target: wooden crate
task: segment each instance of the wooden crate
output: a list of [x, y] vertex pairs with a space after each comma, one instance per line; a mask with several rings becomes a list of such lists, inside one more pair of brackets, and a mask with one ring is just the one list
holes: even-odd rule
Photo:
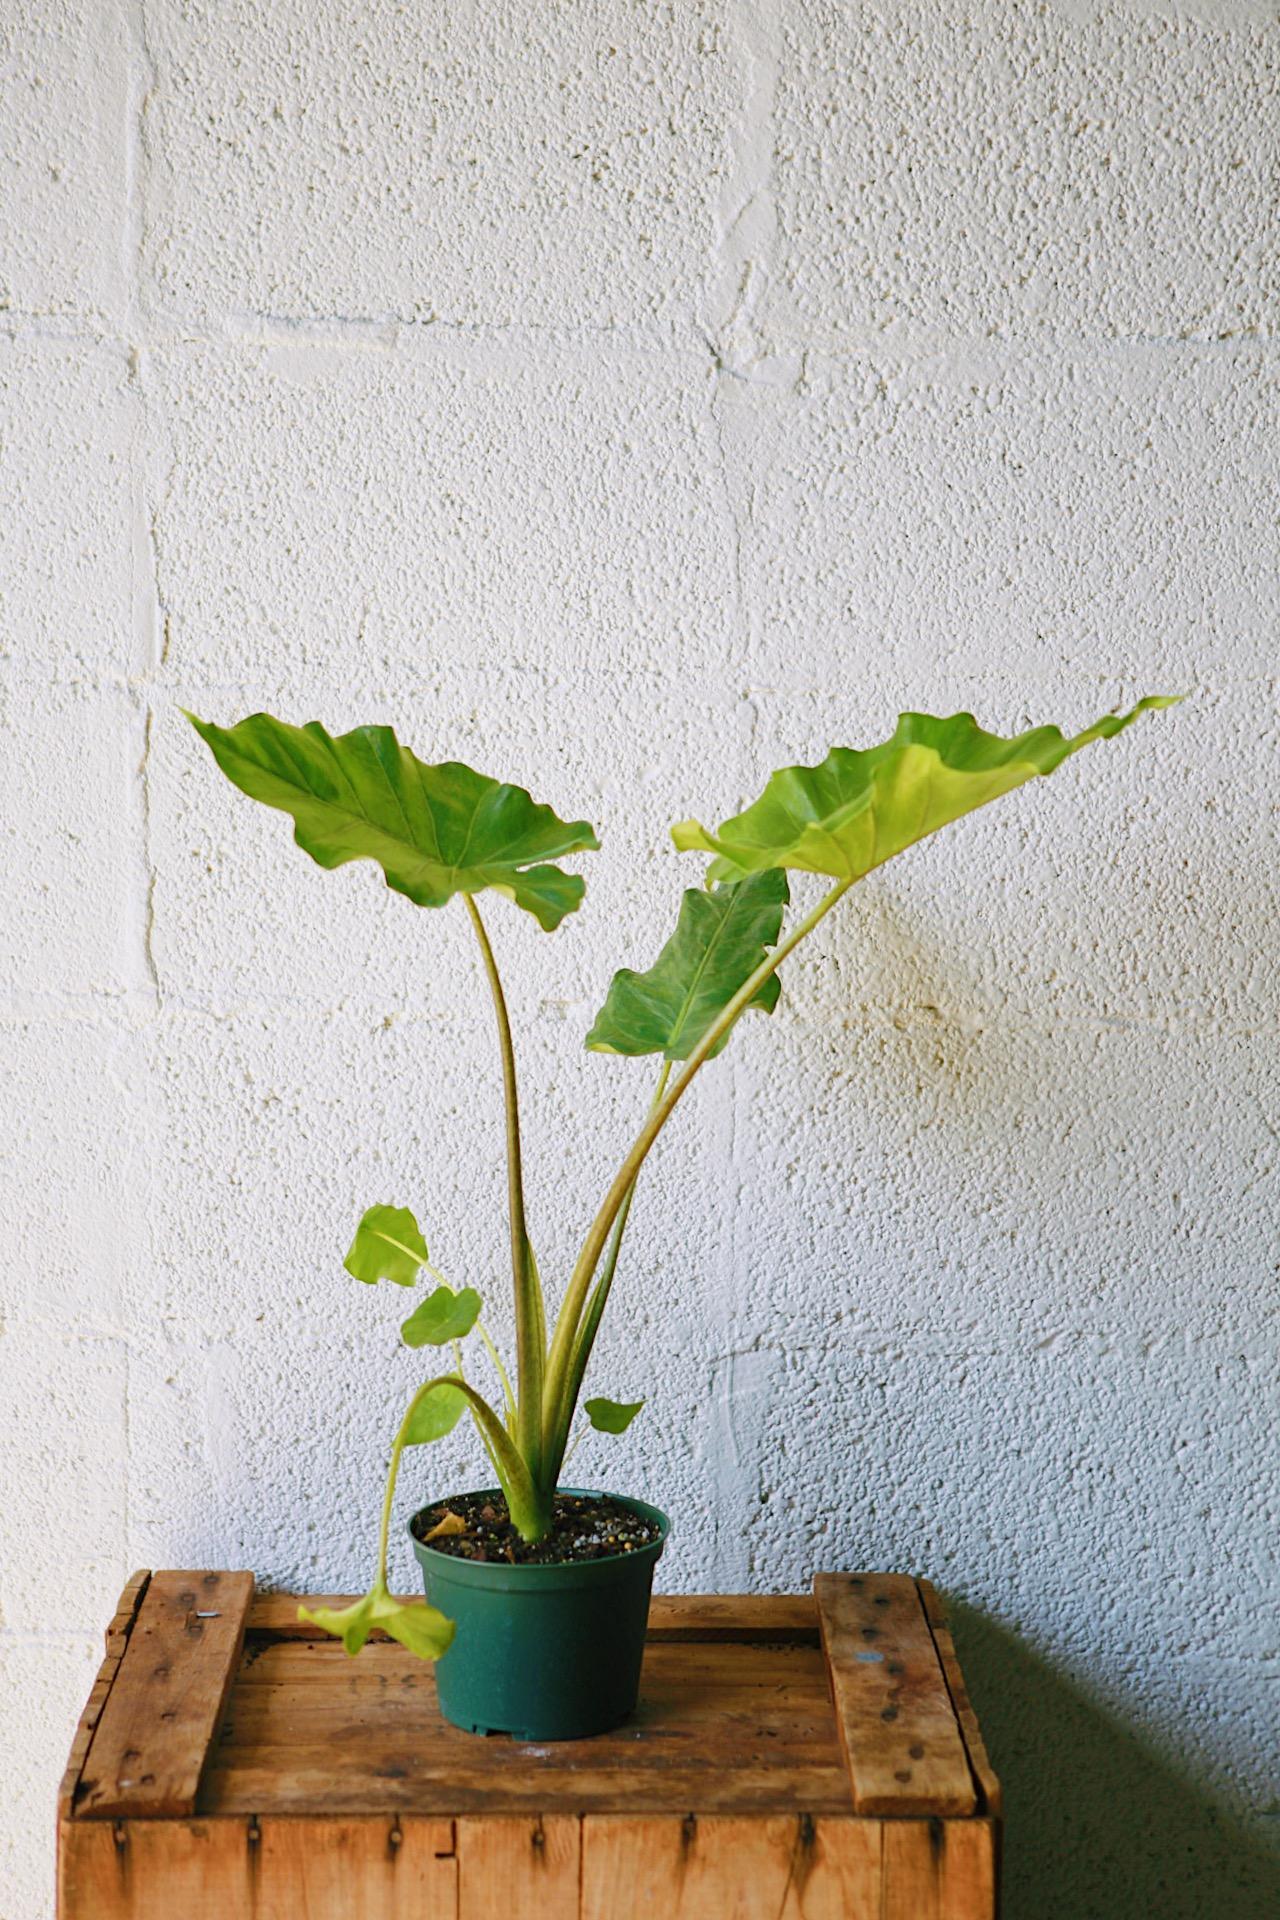
[[818, 1575], [812, 1597], [654, 1598], [638, 1715], [615, 1733], [579, 1742], [537, 1745], [460, 1733], [439, 1718], [432, 1669], [383, 1638], [350, 1661], [338, 1643], [297, 1622], [295, 1596], [255, 1596], [248, 1573], [166, 1572], [134, 1577], [107, 1632], [107, 1656], [76, 1735], [59, 1802], [59, 1915], [65, 1920], [580, 1920], [991, 1920], [996, 1913], [1001, 1801], [935, 1595], [927, 1583], [893, 1575]]

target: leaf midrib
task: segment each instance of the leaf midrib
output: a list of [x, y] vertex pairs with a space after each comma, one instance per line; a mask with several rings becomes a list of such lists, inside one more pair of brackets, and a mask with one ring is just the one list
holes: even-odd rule
[[[681, 1039], [684, 1022], [688, 1017], [697, 989], [714, 953], [727, 933], [734, 915], [743, 904], [740, 896], [735, 892], [735, 896], [722, 920], [713, 935], [693, 976], [667, 1046], [676, 1045]], [[701, 1032], [694, 1038], [701, 1039]]]

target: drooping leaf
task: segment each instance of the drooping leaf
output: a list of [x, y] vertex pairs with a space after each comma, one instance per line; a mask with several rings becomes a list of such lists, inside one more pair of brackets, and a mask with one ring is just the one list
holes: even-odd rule
[[427, 1345], [442, 1345], [465, 1336], [472, 1330], [481, 1309], [481, 1298], [474, 1289], [464, 1288], [456, 1292], [442, 1284], [423, 1300], [401, 1327], [401, 1339], [408, 1347], [417, 1348]]
[[[687, 1059], [707, 1029], [777, 942], [789, 890], [784, 872], [775, 869], [754, 874], [711, 893], [691, 888], [683, 896], [676, 930], [648, 972], [617, 971], [585, 1044], [589, 1049], [631, 1056], [658, 1052], [671, 1061]], [[771, 1013], [781, 989], [775, 974], [762, 987], [750, 1004]], [[728, 1042], [727, 1032], [712, 1050], [713, 1057]]]
[[468, 1532], [468, 1523], [462, 1516], [447, 1509], [435, 1526], [421, 1536], [423, 1545], [437, 1539], [455, 1537]]
[[703, 850], [714, 855], [707, 882], [737, 881], [745, 873], [774, 868], [799, 869], [848, 880], [857, 879], [913, 843], [1036, 776], [1045, 775], [1090, 742], [1119, 734], [1144, 712], [1174, 705], [1180, 696], [1149, 696], [1124, 715], [1107, 715], [1073, 737], [1064, 737], [1056, 726], [1041, 726], [1008, 739], [983, 731], [967, 712], [944, 718], [917, 713], [903, 714], [891, 739], [870, 750], [833, 749], [820, 765], [789, 767], [773, 773], [759, 799], [712, 834], [696, 821], [682, 822], [671, 831], [677, 848]]
[[593, 1429], [617, 1435], [624, 1432], [645, 1404], [643, 1400], [633, 1403], [620, 1403], [604, 1398], [592, 1398], [582, 1404]]
[[442, 1381], [416, 1401], [403, 1442], [405, 1446], [428, 1444], [446, 1436], [455, 1428], [468, 1404], [467, 1395], [447, 1381]]
[[437, 1659], [447, 1651], [454, 1637], [455, 1625], [444, 1614], [424, 1601], [403, 1602], [395, 1599], [382, 1588], [377, 1587], [343, 1609], [298, 1607], [298, 1617], [342, 1639], [347, 1654], [356, 1655], [366, 1643], [375, 1628], [383, 1630], [420, 1659]]
[[360, 1281], [371, 1284], [385, 1279], [403, 1287], [415, 1284], [419, 1268], [429, 1260], [427, 1246], [411, 1210], [387, 1205], [376, 1205], [366, 1210], [360, 1221], [351, 1247], [344, 1261], [345, 1269]]
[[260, 712], [226, 729], [187, 715], [227, 777], [247, 795], [293, 816], [297, 843], [328, 870], [367, 857], [380, 864], [389, 886], [419, 905], [439, 907], [457, 893], [475, 893], [490, 887], [508, 896], [551, 931], [582, 901], [583, 879], [546, 863], [599, 845], [592, 827], [584, 821], [566, 823], [519, 787], [493, 780], [456, 761], [427, 765], [400, 744], [390, 727], [365, 726], [334, 738], [316, 721], [297, 728]]

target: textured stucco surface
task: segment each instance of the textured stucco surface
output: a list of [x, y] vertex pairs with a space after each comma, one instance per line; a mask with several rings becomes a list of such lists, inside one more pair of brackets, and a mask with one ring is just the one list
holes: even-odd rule
[[[1010, 1804], [1009, 1920], [1259, 1920], [1280, 1908], [1276, 1231], [1280, 1117], [1276, 639], [1280, 628], [1280, 11], [1268, 4], [756, 4], [412, 7], [39, 2], [0, 9], [0, 774], [4, 1261], [0, 1265], [0, 1920], [50, 1914], [52, 1791], [115, 1593], [134, 1565], [245, 1564], [274, 1584], [363, 1585], [385, 1441], [420, 1363], [394, 1342], [402, 1301], [348, 1283], [339, 1264], [359, 1210], [377, 1198], [415, 1206], [441, 1265], [487, 1290], [502, 1331], [501, 1113], [487, 1009], [462, 916], [419, 914], [362, 867], [324, 876], [218, 777], [177, 711], [394, 722], [423, 757], [463, 757], [602, 827], [585, 907], [552, 939], [497, 900], [489, 917], [519, 1021], [534, 1236], [553, 1285], [647, 1097], [648, 1066], [584, 1055], [581, 1040], [614, 967], [649, 963], [694, 872], [668, 845], [671, 820], [736, 808], [775, 764], [882, 737], [900, 706], [1075, 725], [1145, 690], [1194, 688], [1194, 698], [873, 877], [790, 970], [778, 1016], [751, 1021], [689, 1099], [648, 1171], [597, 1368], [599, 1390], [651, 1398], [626, 1440], [585, 1444], [574, 1469], [649, 1494], [676, 1513], [668, 1587], [789, 1588], [824, 1564], [920, 1568], [946, 1587]], [[461, 1434], [406, 1475], [425, 1494], [478, 1471]]]

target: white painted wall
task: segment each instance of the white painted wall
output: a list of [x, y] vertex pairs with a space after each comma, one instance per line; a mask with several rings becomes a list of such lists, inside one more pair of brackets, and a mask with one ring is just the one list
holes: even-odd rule
[[[581, 1469], [674, 1509], [669, 1587], [796, 1588], [821, 1565], [922, 1568], [962, 1601], [961, 1634], [1011, 1802], [1009, 1914], [1250, 1920], [1278, 1902], [1276, 1751], [1277, 563], [1280, 558], [1280, 10], [1269, 4], [754, 3], [317, 5], [317, 0], [4, 0], [0, 302], [3, 1128], [0, 1915], [49, 1913], [52, 1790], [114, 1595], [135, 1564], [251, 1565], [265, 1583], [363, 1585], [385, 1439], [419, 1364], [394, 1342], [400, 1301], [352, 1287], [339, 1265], [358, 1211], [382, 1198], [418, 1208], [441, 1263], [503, 1297], [494, 1048], [461, 914], [420, 915], [363, 869], [323, 876], [290, 846], [286, 825], [226, 789], [176, 710], [396, 723], [421, 755], [465, 757], [602, 826], [586, 908], [552, 940], [498, 902], [490, 915], [521, 1025], [536, 1241], [555, 1280], [646, 1095], [647, 1066], [584, 1056], [580, 1041], [615, 965], [649, 963], [693, 874], [664, 837], [671, 819], [734, 809], [775, 764], [882, 737], [900, 706], [971, 707], [990, 725], [1083, 721], [1143, 690], [1194, 687], [1195, 699], [875, 876], [788, 976], [786, 1004], [707, 1075], [649, 1174], [596, 1380], [652, 1400], [631, 1438], [582, 1450]], [[408, 1494], [435, 1492], [477, 1471], [462, 1440], [414, 1464]]]

